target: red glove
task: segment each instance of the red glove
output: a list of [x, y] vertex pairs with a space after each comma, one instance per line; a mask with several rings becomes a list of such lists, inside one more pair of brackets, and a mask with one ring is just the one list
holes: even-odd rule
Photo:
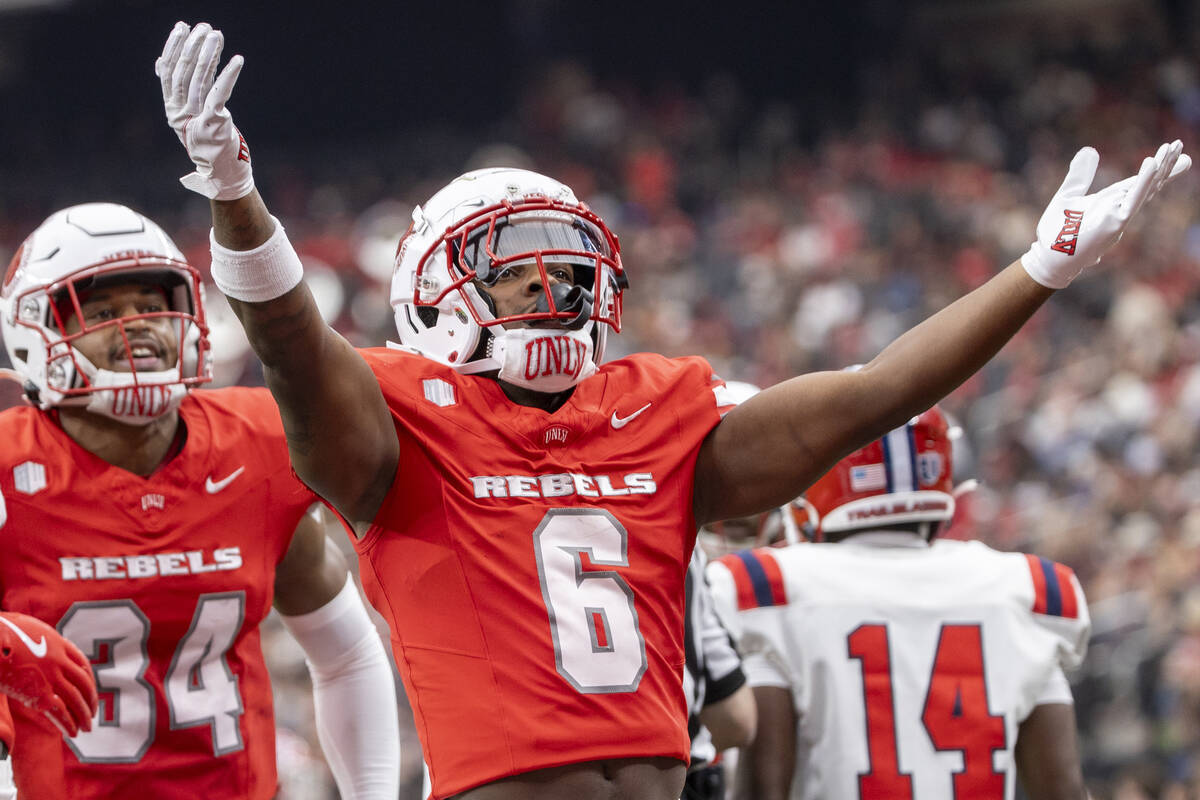
[[39, 711], [67, 737], [74, 736], [81, 730], [89, 731], [98, 708], [98, 698], [95, 681], [89, 661], [77, 647], [48, 625], [33, 617], [15, 612], [0, 612], [0, 691], [34, 711]]

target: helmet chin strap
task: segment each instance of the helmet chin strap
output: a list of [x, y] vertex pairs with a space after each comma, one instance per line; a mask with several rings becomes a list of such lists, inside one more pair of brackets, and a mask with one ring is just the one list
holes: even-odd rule
[[97, 368], [76, 350], [75, 358], [84, 374], [89, 378], [93, 391], [88, 394], [85, 408], [88, 412], [107, 417], [128, 425], [143, 426], [177, 409], [189, 390], [181, 383], [178, 365], [172, 369], [150, 372], [119, 372]]

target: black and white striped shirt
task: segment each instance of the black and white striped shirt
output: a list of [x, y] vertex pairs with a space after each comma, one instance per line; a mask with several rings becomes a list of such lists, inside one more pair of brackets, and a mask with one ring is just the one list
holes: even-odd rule
[[714, 703], [727, 698], [745, 684], [746, 678], [741, 669], [741, 661], [730, 636], [717, 617], [705, 575], [706, 558], [698, 544], [691, 559], [686, 577], [685, 668], [683, 679], [689, 714], [688, 727], [692, 741], [691, 764], [693, 768], [709, 762], [716, 754], [707, 730], [700, 724], [699, 713], [706, 703]]

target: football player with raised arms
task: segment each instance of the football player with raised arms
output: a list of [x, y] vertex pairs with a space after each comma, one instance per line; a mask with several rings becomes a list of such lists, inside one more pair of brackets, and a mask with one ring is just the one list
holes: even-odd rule
[[[226, 107], [244, 60], [236, 55], [218, 72], [224, 37], [207, 24], [175, 25], [156, 64], [168, 120], [195, 167], [181, 182], [212, 200], [213, 277], [245, 327], [281, 411], [293, 465], [300, 477], [351, 522], [367, 596], [390, 624], [393, 647], [431, 774], [434, 797], [668, 800], [679, 797], [689, 753], [682, 686], [684, 575], [699, 524], [776, 507], [792, 499], [844, 455], [928, 408], [984, 364], [1052, 294], [1110, 249], [1140, 207], [1190, 163], [1176, 141], [1144, 160], [1137, 175], [1089, 195], [1098, 155], [1085, 147], [1047, 210], [1029, 253], [981, 287], [905, 334], [858, 372], [811, 373], [768, 389], [735, 409], [705, 360], [642, 354], [604, 364], [605, 337], [620, 329], [622, 295], [628, 284], [616, 237], [562, 182], [522, 169], [487, 169], [460, 176], [414, 211], [412, 227], [399, 243], [391, 288], [400, 346], [358, 351], [324, 323], [304, 282], [299, 258], [254, 187], [250, 150]], [[1081, 217], [1067, 253], [1055, 248], [1066, 212]]]
[[94, 672], [100, 700], [84, 694], [88, 714], [65, 737], [15, 702], [13, 765], [19, 796], [50, 800], [133, 796], [265, 800], [277, 793], [271, 688], [257, 629], [273, 605], [304, 650], [313, 676], [318, 734], [343, 797], [394, 799], [398, 790], [399, 738], [394, 682], [383, 647], [340, 552], [325, 536], [318, 499], [291, 474], [278, 409], [264, 389], [192, 390], [211, 376], [201, 276], [156, 223], [123, 205], [90, 203], [64, 209], [47, 218], [18, 249], [0, 287], [0, 321], [8, 353], [30, 404], [0, 413], [0, 492], [5, 512], [0, 518], [0, 606], [47, 622], [80, 649], [84, 672]]
[[979, 542], [933, 539], [955, 512], [951, 439], [959, 433], [936, 406], [836, 463], [804, 496], [810, 522], [804, 527], [817, 543], [753, 549], [723, 556], [709, 564], [708, 575], [717, 609], [738, 641], [759, 711], [758, 736], [739, 761], [737, 796], [759, 800], [889, 798], [1013, 798], [1018, 778], [1030, 800], [1086, 797], [1078, 754], [1073, 699], [1064, 672], [1082, 662], [1089, 633], [1088, 609], [1078, 582], [1069, 567], [1030, 555], [995, 551]]

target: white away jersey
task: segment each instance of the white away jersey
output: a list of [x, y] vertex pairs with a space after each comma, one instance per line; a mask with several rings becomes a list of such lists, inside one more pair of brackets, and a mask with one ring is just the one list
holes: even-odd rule
[[796, 771], [791, 798], [975, 799], [1013, 797], [1016, 776], [1013, 755], [1018, 726], [1038, 704], [1072, 701], [1061, 669], [1077, 667], [1085, 652], [1090, 624], [1083, 592], [1070, 568], [1035, 556], [994, 551], [981, 543], [937, 540], [930, 546], [881, 546], [876, 534], [861, 534], [849, 542], [760, 549], [725, 556], [709, 566], [708, 575], [717, 607], [745, 654], [744, 669], [751, 685], [790, 688], [799, 720]]

